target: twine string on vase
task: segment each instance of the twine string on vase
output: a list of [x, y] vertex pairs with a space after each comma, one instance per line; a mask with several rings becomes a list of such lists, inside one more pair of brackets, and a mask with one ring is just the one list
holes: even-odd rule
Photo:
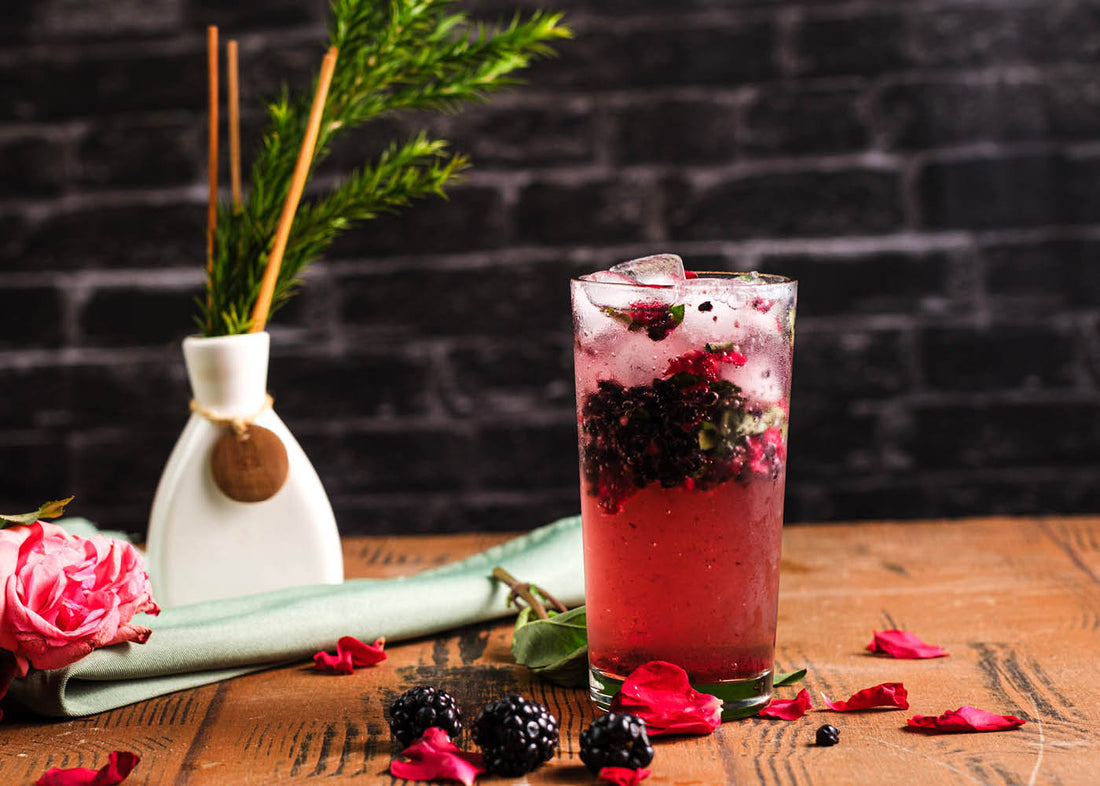
[[239, 439], [245, 437], [249, 426], [269, 409], [273, 407], [273, 398], [270, 393], [265, 393], [264, 403], [256, 412], [250, 415], [230, 417], [222, 417], [215, 412], [202, 406], [196, 399], [192, 398], [189, 405], [191, 411], [202, 416], [215, 425], [231, 427]]

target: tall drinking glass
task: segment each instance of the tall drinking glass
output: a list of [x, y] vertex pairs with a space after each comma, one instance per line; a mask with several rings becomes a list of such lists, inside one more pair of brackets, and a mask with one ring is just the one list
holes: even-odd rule
[[684, 668], [694, 688], [724, 699], [724, 719], [750, 714], [769, 701], [774, 658], [796, 282], [778, 275], [683, 272], [678, 256], [663, 255], [630, 262], [571, 281], [591, 696], [604, 709], [627, 674], [647, 661], [664, 660]]

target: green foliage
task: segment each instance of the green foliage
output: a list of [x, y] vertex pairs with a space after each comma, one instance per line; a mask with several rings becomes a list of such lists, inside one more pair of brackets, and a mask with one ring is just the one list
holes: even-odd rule
[[[457, 111], [466, 103], [485, 100], [493, 92], [517, 82], [511, 75], [537, 58], [553, 54], [548, 42], [571, 35], [558, 14], [538, 12], [523, 20], [517, 15], [507, 24], [491, 26], [471, 20], [448, 0], [331, 0], [330, 45], [340, 49], [310, 170], [327, 156], [332, 142], [341, 132], [397, 112], [412, 110]], [[207, 299], [199, 302], [199, 326], [205, 336], [247, 332], [269, 250], [307, 124], [314, 86], [293, 96], [286, 89], [269, 105], [262, 143], [251, 167], [249, 191], [239, 213], [227, 204], [220, 205], [213, 261], [207, 284]], [[307, 266], [321, 255], [336, 236], [358, 222], [406, 207], [415, 199], [443, 194], [469, 165], [467, 157], [449, 151], [447, 142], [421, 133], [403, 142], [395, 142], [379, 157], [348, 174], [327, 192], [304, 197], [293, 223], [272, 302], [272, 314], [294, 293]]]

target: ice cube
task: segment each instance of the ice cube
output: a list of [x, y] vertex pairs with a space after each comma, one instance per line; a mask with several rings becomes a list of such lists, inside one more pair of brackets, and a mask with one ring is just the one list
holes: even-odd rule
[[637, 284], [654, 285], [662, 285], [675, 284], [686, 279], [683, 261], [678, 255], [670, 254], [657, 254], [623, 262], [611, 267], [609, 272], [625, 276]]

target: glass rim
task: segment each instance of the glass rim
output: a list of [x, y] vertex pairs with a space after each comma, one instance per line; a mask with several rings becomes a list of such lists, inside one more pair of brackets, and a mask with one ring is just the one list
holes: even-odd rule
[[686, 278], [673, 284], [649, 284], [625, 281], [601, 281], [591, 280], [585, 277], [595, 273], [590, 273], [579, 276], [571, 276], [570, 280], [575, 283], [587, 285], [621, 287], [632, 289], [672, 290], [695, 281], [716, 280], [735, 281], [748, 287], [781, 287], [798, 284], [798, 280], [780, 274], [768, 273], [761, 273], [757, 271], [690, 271], [694, 274], [692, 278]]

